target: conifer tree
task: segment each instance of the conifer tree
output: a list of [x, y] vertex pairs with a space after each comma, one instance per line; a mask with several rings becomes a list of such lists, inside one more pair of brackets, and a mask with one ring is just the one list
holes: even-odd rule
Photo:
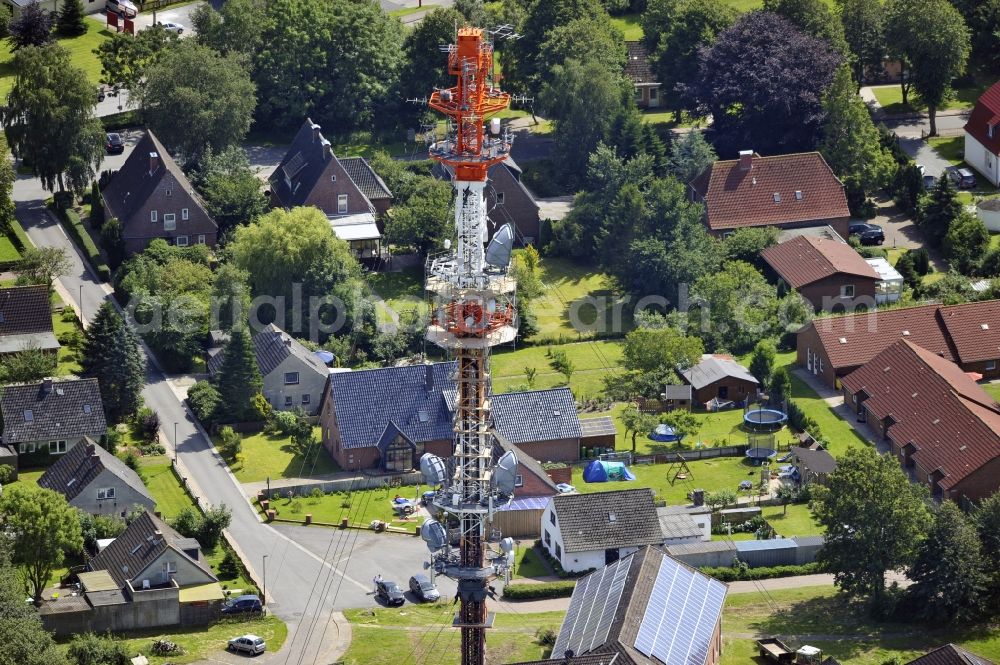
[[251, 335], [245, 324], [233, 328], [230, 339], [223, 351], [223, 362], [219, 373], [218, 388], [221, 398], [220, 410], [224, 420], [235, 422], [251, 420], [256, 417], [256, 411], [253, 407], [253, 397], [263, 391], [263, 382], [257, 363]]
[[56, 29], [59, 34], [63, 36], [78, 36], [86, 33], [87, 29], [85, 22], [84, 9], [82, 0], [64, 0], [56, 19]]
[[105, 413], [109, 423], [121, 423], [137, 411], [141, 402], [141, 392], [144, 382], [145, 362], [137, 336], [110, 302], [105, 301], [85, 334], [81, 362], [84, 376], [98, 378]]

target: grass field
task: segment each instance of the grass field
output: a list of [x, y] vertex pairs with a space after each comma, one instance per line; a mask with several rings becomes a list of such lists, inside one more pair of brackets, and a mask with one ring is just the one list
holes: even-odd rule
[[[289, 436], [263, 432], [243, 437], [239, 461], [229, 463], [230, 467], [239, 482], [257, 482], [272, 478], [311, 477], [337, 472], [339, 468], [322, 445], [317, 445], [314, 451], [305, 459], [298, 453]], [[317, 425], [314, 429], [314, 436], [318, 442], [320, 436], [320, 429]], [[218, 445], [218, 438], [213, 436], [213, 441]]]
[[[926, 112], [927, 106], [912, 88], [910, 92], [908, 104], [903, 105], [901, 87], [898, 85], [872, 86], [873, 92], [880, 105], [886, 113], [891, 114]], [[954, 96], [937, 110], [941, 111], [948, 110], [967, 109], [973, 107], [985, 88], [975, 85], [956, 88]]]
[[492, 357], [493, 386], [495, 392], [504, 392], [527, 383], [525, 367], [533, 367], [536, 371], [534, 389], [542, 389], [566, 384], [565, 376], [555, 371], [550, 364], [551, 359], [546, 353], [550, 350], [564, 350], [575, 368], [569, 383], [577, 400], [595, 397], [604, 392], [604, 377], [621, 372], [619, 364], [622, 353], [622, 346], [620, 342], [603, 340], [560, 345], [524, 347], [516, 350], [495, 352]]
[[[141, 653], [147, 657], [151, 665], [165, 665], [169, 663], [180, 665], [204, 660], [213, 653], [225, 651], [227, 640], [250, 632], [265, 639], [268, 652], [273, 653], [279, 650], [287, 638], [287, 626], [274, 616], [244, 620], [229, 619], [203, 627], [179, 627], [161, 628], [139, 633], [131, 632], [129, 638], [125, 640], [129, 654]], [[152, 642], [159, 639], [167, 639], [180, 645], [184, 652], [181, 656], [158, 657], [151, 654], [150, 649]]]
[[5, 262], [10, 262], [19, 261], [21, 257], [20, 253], [10, 240], [5, 234], [0, 237], [0, 261]]
[[[352, 625], [353, 637], [350, 648], [343, 658], [344, 665], [395, 665], [399, 663], [433, 663], [437, 665], [456, 665], [461, 661], [458, 646], [459, 632], [451, 628], [454, 610], [453, 604], [449, 601], [423, 605], [408, 604], [400, 608], [378, 608], [367, 610], [346, 610], [345, 615]], [[548, 651], [535, 642], [535, 633], [542, 628], [558, 629], [564, 616], [562, 612], [498, 614], [487, 640], [487, 662], [517, 662], [541, 659], [548, 656]]]
[[544, 286], [543, 295], [532, 302], [532, 311], [537, 319], [539, 330], [531, 341], [571, 339], [588, 334], [593, 330], [597, 332], [623, 332], [632, 326], [630, 317], [622, 317], [621, 324], [616, 324], [613, 314], [615, 304], [620, 300], [609, 290], [606, 275], [566, 259], [556, 258], [545, 258], [540, 263], [540, 278]]
[[525, 541], [518, 546], [515, 553], [515, 564], [512, 578], [537, 578], [546, 576], [550, 574], [548, 568], [543, 564], [540, 556], [534, 547], [533, 541]]
[[[66, 344], [61, 342], [61, 346], [58, 352], [58, 366], [56, 371], [58, 376], [79, 375], [82, 371], [79, 360], [79, 344]], [[82, 328], [72, 309], [67, 307], [65, 311], [69, 313], [66, 318], [73, 314], [72, 319], [68, 321], [64, 320], [62, 313], [54, 312], [52, 316], [54, 333], [58, 339], [75, 331], [80, 332], [81, 336], [75, 339], [82, 341]]]
[[640, 22], [640, 14], [626, 14], [619, 16], [615, 16], [611, 18], [611, 23], [622, 32], [626, 41], [637, 41], [642, 39], [644, 34]]
[[815, 519], [812, 512], [807, 504], [789, 504], [785, 513], [785, 507], [779, 506], [762, 506], [762, 515], [775, 530], [778, 535], [786, 537], [822, 535], [825, 531]]
[[407, 519], [397, 519], [392, 508], [392, 498], [398, 495], [412, 499], [419, 499], [420, 486], [404, 486], [397, 488], [381, 488], [323, 495], [319, 497], [297, 497], [292, 499], [282, 498], [272, 501], [271, 508], [278, 510], [278, 518], [296, 521], [304, 520], [306, 514], [311, 514], [314, 522], [321, 522], [329, 524], [339, 524], [346, 517], [352, 525], [366, 525], [377, 519], [402, 528], [410, 528], [423, 523], [423, 517], [411, 517]]
[[[956, 166], [964, 165], [964, 136], [955, 137], [937, 137], [925, 139], [927, 142], [941, 158]], [[975, 194], [994, 194], [998, 191], [984, 178], [977, 171], [972, 170], [976, 177], [977, 183], [975, 189], [961, 191], [960, 195], [968, 198], [967, 203], [971, 203], [971, 197]]]
[[1000, 400], [1000, 382], [996, 382], [994, 383], [982, 384], [982, 388], [991, 396], [995, 399]]
[[[100, 23], [90, 19], [86, 19], [87, 33], [78, 37], [57, 39], [58, 43], [69, 51], [72, 64], [77, 67], [83, 69], [89, 81], [96, 85], [99, 80], [101, 68], [98, 58], [93, 52], [101, 42], [110, 37], [111, 33]], [[14, 58], [9, 41], [3, 39], [0, 43], [0, 97], [5, 98], [13, 86], [16, 73], [14, 66]]]

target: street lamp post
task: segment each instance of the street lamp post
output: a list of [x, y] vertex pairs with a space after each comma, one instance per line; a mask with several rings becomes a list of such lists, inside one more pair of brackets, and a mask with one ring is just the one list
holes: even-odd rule
[[174, 430], [173, 443], [175, 451], [175, 455], [176, 457], [177, 445], [178, 445], [177, 432], [178, 422], [175, 421], [173, 424], [174, 426]]
[[269, 555], [264, 554], [262, 560], [263, 565], [262, 582], [262, 604], [265, 605], [267, 604], [266, 591], [266, 561]]
[[80, 317], [81, 325], [83, 325], [85, 320], [84, 317], [83, 289], [82, 282], [79, 286], [79, 301]]

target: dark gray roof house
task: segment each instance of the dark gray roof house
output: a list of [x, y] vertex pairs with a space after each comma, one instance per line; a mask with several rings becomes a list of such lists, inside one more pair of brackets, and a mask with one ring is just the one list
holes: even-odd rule
[[62, 454], [85, 437], [99, 439], [105, 435], [107, 427], [97, 379], [84, 379], [61, 380], [45, 379], [39, 383], [7, 385], [3, 387], [0, 397], [0, 412], [3, 418], [3, 442], [8, 445], [17, 446], [20, 454], [46, 451], [50, 454]]
[[905, 665], [994, 665], [993, 661], [982, 657], [954, 644], [949, 643], [906, 663]]
[[649, 488], [637, 488], [585, 494], [565, 494], [553, 497], [552, 504], [564, 550], [571, 553], [606, 549], [610, 547], [657, 545], [664, 541], [653, 497], [653, 491]]
[[183, 172], [151, 130], [147, 130], [123, 165], [113, 176], [102, 192], [107, 217], [117, 217], [121, 222], [126, 251], [130, 254], [142, 251], [156, 237], [178, 246], [198, 244], [216, 245], [218, 227], [207, 212], [200, 198]]
[[392, 194], [386, 184], [363, 157], [340, 158], [341, 164], [355, 184], [374, 206], [378, 214], [383, 214], [391, 203]]
[[[552, 651], [552, 655], [572, 653], [573, 657], [563, 662], [608, 665], [710, 665], [717, 662], [721, 653], [721, 619], [727, 586], [675, 560], [658, 548], [645, 547], [632, 554], [605, 566], [578, 581]], [[553, 665], [560, 662], [559, 657], [554, 660], [542, 661]]]
[[131, 523], [127, 529], [88, 563], [88, 570], [93, 571], [105, 570], [121, 588], [131, 584], [133, 589], [175, 585], [182, 587], [218, 581], [202, 555], [197, 540], [184, 537], [158, 517], [146, 511]]
[[798, 446], [791, 449], [796, 461], [796, 465], [799, 469], [800, 481], [804, 484], [811, 482], [818, 482], [824, 485], [827, 476], [837, 468], [836, 459], [827, 451], [822, 449]]
[[138, 474], [116, 456], [97, 445], [89, 437], [79, 444], [72, 447], [45, 471], [38, 481], [38, 486], [61, 493], [71, 505], [91, 514], [126, 514], [135, 504], [152, 511], [156, 504]]
[[[317, 413], [330, 369], [311, 351], [272, 323], [253, 335], [253, 344], [257, 362], [264, 384], [264, 395], [275, 410], [285, 410], [300, 406], [311, 416]], [[214, 377], [221, 370], [224, 360], [224, 351], [211, 352], [207, 365], [210, 375]]]
[[701, 361], [691, 367], [678, 372], [682, 379], [692, 387], [694, 401], [704, 404], [713, 399], [736, 401], [748, 399], [755, 395], [759, 384], [758, 380], [746, 369], [729, 356], [718, 354], [703, 354]]
[[48, 288], [43, 285], [31, 285], [0, 288], [0, 355], [16, 353], [32, 347], [43, 351], [56, 352], [61, 347], [54, 334]]

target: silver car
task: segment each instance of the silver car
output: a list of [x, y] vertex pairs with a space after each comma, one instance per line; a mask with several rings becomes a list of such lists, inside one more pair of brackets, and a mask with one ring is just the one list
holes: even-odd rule
[[240, 637], [234, 638], [228, 641], [228, 650], [247, 654], [253, 656], [263, 653], [266, 649], [266, 643], [261, 637], [251, 634], [247, 634]]

